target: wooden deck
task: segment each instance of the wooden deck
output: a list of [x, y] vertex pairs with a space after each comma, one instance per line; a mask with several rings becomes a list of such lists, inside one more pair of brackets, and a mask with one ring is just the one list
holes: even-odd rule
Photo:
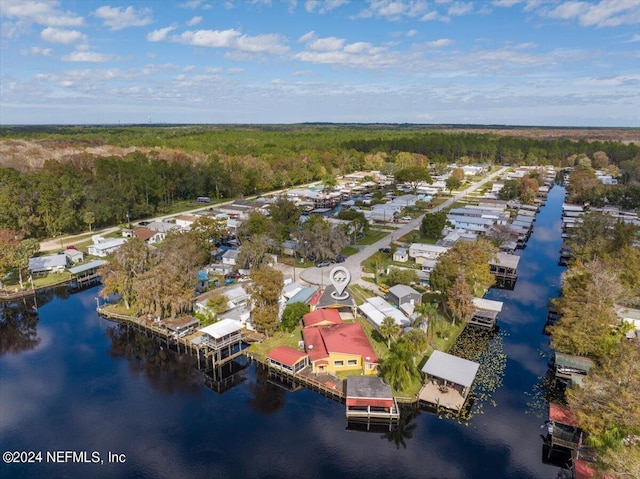
[[419, 393], [419, 400], [439, 407], [443, 407], [451, 410], [460, 411], [464, 405], [466, 400], [459, 391], [451, 387], [446, 389], [432, 381], [427, 381]]

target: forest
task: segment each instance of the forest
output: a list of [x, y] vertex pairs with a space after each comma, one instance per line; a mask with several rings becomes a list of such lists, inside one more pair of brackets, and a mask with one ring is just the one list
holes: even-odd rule
[[582, 158], [606, 157], [608, 166], [617, 166], [624, 184], [636, 184], [640, 175], [640, 145], [615, 141], [593, 141], [552, 138], [545, 139], [499, 135], [492, 133], [432, 130], [417, 127], [318, 125], [270, 126], [153, 126], [0, 127], [0, 227], [13, 229], [30, 238], [52, 237], [165, 213], [176, 201], [193, 200], [199, 195], [219, 199], [230, 199], [254, 195], [360, 170], [380, 170], [388, 173], [416, 166], [436, 166], [450, 163], [549, 164], [571, 167]]

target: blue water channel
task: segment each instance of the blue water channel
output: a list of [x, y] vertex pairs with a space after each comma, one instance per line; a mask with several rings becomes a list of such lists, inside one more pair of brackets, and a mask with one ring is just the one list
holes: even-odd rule
[[[242, 381], [221, 394], [205, 386], [190, 358], [173, 354], [149, 338], [98, 317], [95, 312], [96, 287], [70, 296], [63, 290], [39, 296], [37, 317], [29, 304], [5, 310], [0, 325], [0, 444], [3, 451], [41, 451], [42, 462], [23, 464], [0, 464], [0, 478], [119, 477], [154, 478], [413, 478], [555, 478], [560, 468], [543, 462], [540, 410], [535, 404], [536, 388], [546, 371], [548, 338], [542, 334], [547, 299], [558, 294], [561, 269], [557, 264], [560, 243], [560, 213], [565, 190], [555, 186], [537, 218], [534, 231], [522, 256], [515, 290], [491, 290], [487, 297], [506, 302], [499, 323], [507, 363], [502, 385], [468, 423], [421, 412], [393, 433], [346, 430], [343, 405], [307, 390], [289, 392], [267, 383], [254, 366], [247, 367]], [[86, 451], [89, 462], [99, 454], [100, 463], [49, 463], [46, 451]], [[108, 463], [110, 457], [127, 460]]]

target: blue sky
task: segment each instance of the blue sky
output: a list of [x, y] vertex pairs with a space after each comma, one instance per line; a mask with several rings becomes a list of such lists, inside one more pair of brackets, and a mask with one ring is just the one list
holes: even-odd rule
[[456, 123], [573, 126], [640, 126], [640, 0], [604, 0], [582, 1], [529, 0], [460, 1], [450, 0], [220, 0], [92, 1], [0, 0], [0, 124], [169, 123], [274, 123], [327, 122]]

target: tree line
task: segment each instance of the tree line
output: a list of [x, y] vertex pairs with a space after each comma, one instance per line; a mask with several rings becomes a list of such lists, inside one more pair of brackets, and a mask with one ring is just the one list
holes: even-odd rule
[[638, 228], [599, 213], [592, 212], [583, 215], [583, 222], [569, 241], [569, 245], [575, 257], [563, 275], [562, 296], [554, 301], [561, 316], [550, 329], [553, 348], [557, 351], [591, 358], [595, 362], [581, 386], [573, 385], [566, 393], [567, 402], [576, 415], [581, 428], [588, 433], [588, 441], [598, 452], [598, 469], [609, 477], [640, 477], [640, 447], [632, 439], [640, 434], [640, 346], [637, 341], [625, 339], [631, 325], [621, 321], [616, 314], [616, 307], [640, 307], [640, 249], [632, 245], [638, 233]]

